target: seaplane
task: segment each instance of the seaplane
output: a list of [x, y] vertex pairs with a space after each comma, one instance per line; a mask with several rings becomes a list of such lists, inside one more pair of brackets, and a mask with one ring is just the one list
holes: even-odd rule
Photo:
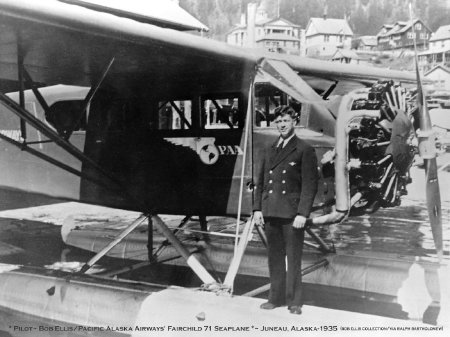
[[[314, 252], [302, 272], [307, 282], [357, 289], [369, 294], [377, 293], [377, 281], [390, 273], [364, 257], [339, 255], [314, 229], [345, 221], [356, 214], [372, 214], [380, 208], [399, 206], [411, 179], [408, 170], [412, 163], [411, 131], [417, 136], [419, 154], [425, 161], [427, 202], [437, 259], [421, 263], [429, 284], [444, 280], [443, 247], [441, 211], [434, 139], [422, 89], [420, 74], [332, 63], [301, 57], [241, 48], [145, 22], [87, 5], [84, 1], [30, 0], [0, 0], [0, 78], [14, 93], [0, 93], [0, 185], [2, 191], [13, 191], [25, 199], [71, 201], [139, 212], [137, 219], [113, 236], [104, 234], [108, 230], [63, 226], [62, 235], [66, 243], [96, 253], [74, 273], [44, 270], [21, 265], [2, 265], [0, 306], [42, 319], [66, 324], [65, 331], [102, 333], [111, 330], [128, 335], [203, 334], [249, 331], [263, 335], [268, 321], [280, 326], [298, 329], [299, 320], [280, 308], [269, 313], [260, 311], [256, 295], [267, 291], [267, 285], [239, 297], [232, 293], [236, 274], [266, 276], [264, 231], [251, 221], [256, 172], [263, 148], [278, 137], [273, 124], [273, 108], [290, 103], [298, 112], [297, 134], [314, 147], [320, 163], [320, 186], [306, 231], [313, 240], [308, 244]], [[109, 271], [110, 278], [88, 273], [105, 255], [139, 261], [133, 268], [165, 262], [186, 265], [197, 275], [201, 286], [195, 289], [117, 280], [120, 271]], [[312, 307], [304, 322], [334, 330], [349, 318], [337, 310]], [[384, 295], [396, 297], [394, 287], [406, 279], [412, 262], [390, 262], [399, 264], [396, 285]], [[388, 322], [396, 326], [407, 326], [410, 322], [370, 315], [371, 326]], [[433, 304], [444, 300], [445, 291], [441, 285], [430, 289]], [[214, 276], [205, 260], [226, 275], [223, 281]], [[182, 220], [173, 228], [164, 215], [177, 216]], [[368, 318], [364, 314], [351, 313], [351, 321]], [[356, 265], [357, 281], [347, 265]], [[125, 247], [139, 246], [128, 254]], [[187, 243], [181, 235], [195, 237]]]

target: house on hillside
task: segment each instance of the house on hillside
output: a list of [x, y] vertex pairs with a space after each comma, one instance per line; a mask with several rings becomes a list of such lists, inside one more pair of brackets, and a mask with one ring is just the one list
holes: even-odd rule
[[349, 64], [353, 64], [366, 65], [370, 64], [371, 56], [364, 55], [364, 53], [363, 52], [361, 56], [359, 52], [358, 52], [354, 50], [343, 49], [339, 48], [340, 49], [336, 49], [335, 53], [328, 59], [334, 62], [337, 62]]
[[251, 47], [264, 49], [268, 51], [300, 55], [300, 41], [301, 33], [300, 26], [296, 25], [285, 19], [281, 18], [269, 18], [264, 8], [259, 6], [256, 10], [256, 14], [252, 14], [251, 6], [255, 4], [249, 4], [247, 11], [247, 15], [242, 15], [240, 24], [231, 29], [226, 36], [226, 40], [228, 44], [246, 47]]
[[445, 25], [447, 26], [443, 26], [439, 27], [435, 33], [433, 33], [429, 41], [429, 50], [432, 51], [442, 50], [445, 49], [450, 50], [450, 25]]
[[361, 51], [373, 51], [377, 50], [377, 36], [370, 36], [366, 35], [368, 36], [361, 36], [353, 39], [352, 42], [352, 49], [355, 49]]
[[433, 89], [437, 91], [445, 91], [450, 92], [450, 68], [448, 68], [442, 65], [437, 65], [430, 70], [424, 74], [424, 78], [429, 80], [433, 82]]
[[305, 39], [306, 55], [313, 57], [323, 57], [327, 55], [331, 55], [335, 53], [337, 48], [350, 49], [353, 35], [353, 32], [346, 20], [342, 19], [336, 19], [324, 17], [322, 18], [311, 18], [308, 23], [305, 33]]
[[358, 56], [354, 51], [345, 49], [336, 49], [335, 53], [331, 56], [331, 61], [337, 62], [350, 64], [351, 63], [358, 63], [359, 58], [358, 57]]
[[429, 41], [429, 49], [419, 54], [419, 66], [422, 70], [427, 71], [432, 69], [439, 65], [450, 67], [450, 25], [449, 25], [439, 27], [437, 31], [432, 35]]
[[[414, 39], [419, 50], [427, 49], [429, 40], [431, 35], [431, 29], [426, 26], [421, 19], [415, 19], [413, 22], [399, 21], [392, 25], [383, 25], [380, 31], [377, 35], [378, 50], [414, 50]], [[414, 32], [412, 31], [414, 26]]]
[[429, 50], [422, 52], [418, 54], [418, 62], [420, 70], [425, 71], [431, 70], [433, 68], [439, 65], [450, 67], [450, 48], [441, 48], [439, 49]]

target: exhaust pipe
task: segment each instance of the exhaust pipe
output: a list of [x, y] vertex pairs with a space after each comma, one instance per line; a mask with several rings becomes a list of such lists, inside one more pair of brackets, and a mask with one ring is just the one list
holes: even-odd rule
[[343, 220], [347, 215], [352, 206], [361, 199], [362, 193], [358, 192], [352, 197], [350, 197], [349, 169], [348, 166], [348, 155], [349, 133], [351, 129], [349, 124], [353, 119], [360, 118], [376, 118], [381, 116], [379, 110], [351, 110], [353, 102], [356, 98], [365, 97], [357, 92], [354, 92], [344, 96], [339, 107], [339, 111], [336, 123], [335, 170], [335, 187], [336, 199], [335, 208], [331, 213], [310, 219], [312, 225], [321, 225], [337, 223]]

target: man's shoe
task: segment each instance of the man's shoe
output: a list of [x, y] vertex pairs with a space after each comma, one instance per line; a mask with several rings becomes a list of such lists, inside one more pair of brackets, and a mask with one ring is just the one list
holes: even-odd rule
[[289, 306], [288, 308], [290, 312], [290, 313], [300, 315], [302, 314], [301, 306]]
[[270, 310], [274, 309], [279, 306], [277, 305], [276, 305], [270, 302], [264, 302], [266, 303], [262, 303], [260, 306], [261, 309]]

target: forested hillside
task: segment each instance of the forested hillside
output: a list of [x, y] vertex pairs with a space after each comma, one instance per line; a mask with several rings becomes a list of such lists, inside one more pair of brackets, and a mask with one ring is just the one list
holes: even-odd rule
[[[375, 35], [383, 23], [392, 23], [399, 20], [407, 21], [409, 17], [409, 0], [258, 0], [180, 0], [180, 5], [212, 29], [209, 36], [216, 39], [224, 40], [226, 34], [235, 24], [239, 23], [241, 14], [249, 2], [258, 2], [263, 4], [271, 17], [276, 17], [279, 3], [280, 16], [305, 28], [310, 17], [317, 17], [323, 15], [325, 4], [328, 3], [328, 17], [337, 18], [347, 18], [356, 35]], [[441, 25], [450, 24], [450, 11], [446, 0], [412, 0], [412, 5], [415, 16], [421, 18], [434, 31]]]

